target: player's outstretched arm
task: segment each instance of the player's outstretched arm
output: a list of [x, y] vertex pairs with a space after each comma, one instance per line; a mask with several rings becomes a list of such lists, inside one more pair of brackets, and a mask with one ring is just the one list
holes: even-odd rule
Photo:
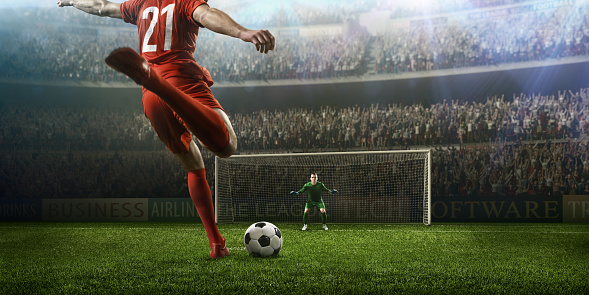
[[57, 5], [60, 7], [68, 6], [72, 6], [87, 13], [99, 16], [103, 16], [122, 19], [122, 15], [120, 9], [120, 3], [115, 3], [105, 0], [57, 0]]
[[236, 22], [228, 15], [222, 11], [214, 8], [212, 8], [205, 4], [204, 4], [197, 7], [193, 13], [193, 19], [208, 29], [215, 32], [233, 37], [238, 38], [246, 42], [251, 42], [256, 46], [256, 50], [262, 53], [267, 53], [275, 48], [275, 38], [268, 30], [251, 30], [245, 28]]

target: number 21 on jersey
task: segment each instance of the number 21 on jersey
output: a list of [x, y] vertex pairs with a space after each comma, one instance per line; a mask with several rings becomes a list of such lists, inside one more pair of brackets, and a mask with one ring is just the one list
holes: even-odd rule
[[[149, 15], [152, 14], [151, 22], [149, 27], [145, 34], [142, 46], [142, 52], [156, 52], [158, 44], [149, 44], [155, 28], [158, 22], [160, 13], [158, 7], [153, 6], [147, 8], [143, 11], [142, 18], [145, 19], [149, 19]], [[165, 35], [164, 46], [163, 50], [166, 51], [171, 49], [172, 33], [174, 10], [175, 4], [171, 4], [162, 9], [161, 15], [166, 15], [165, 24]]]

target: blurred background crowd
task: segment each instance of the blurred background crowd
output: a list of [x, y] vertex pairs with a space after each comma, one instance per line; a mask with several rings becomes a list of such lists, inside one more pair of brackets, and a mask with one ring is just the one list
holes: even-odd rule
[[[249, 113], [229, 113], [237, 134], [240, 153], [273, 153], [382, 150], [426, 148], [434, 149], [432, 180], [435, 195], [522, 194], [583, 193], [589, 183], [589, 157], [587, 151], [589, 96], [587, 89], [560, 91], [555, 95], [522, 95], [509, 100], [496, 96], [482, 101], [443, 101], [427, 107], [420, 105], [381, 105], [338, 107], [325, 106], [318, 109], [290, 108], [279, 110], [260, 110]], [[0, 108], [0, 136], [1, 170], [0, 191], [7, 197], [36, 197], [94, 196], [113, 197], [122, 195], [151, 196], [179, 196], [185, 193], [185, 173], [175, 157], [169, 154], [140, 110], [131, 109], [50, 107], [8, 105]], [[214, 184], [214, 156], [204, 149], [209, 183]]]
[[[258, 4], [240, 5], [238, 1], [226, 1], [218, 4], [238, 21], [251, 28], [274, 28], [279, 44], [272, 55], [264, 56], [247, 49], [248, 44], [217, 36], [203, 28], [200, 37], [207, 41], [197, 43], [196, 59], [210, 71], [216, 82], [238, 82], [256, 80], [307, 79], [326, 79], [340, 77], [356, 77], [369, 74], [393, 74], [526, 62], [589, 55], [589, 3], [584, 1], [464, 0], [438, 1], [395, 1], [353, 0], [343, 4], [333, 1], [314, 6], [307, 1], [262, 1]], [[137, 49], [137, 37], [134, 27], [119, 20], [94, 17], [74, 10], [53, 8], [23, 8], [15, 11], [8, 9], [1, 10], [0, 43], [2, 47], [0, 54], [0, 78], [108, 82], [130, 82], [128, 78], [111, 70], [103, 61], [110, 51], [119, 47], [131, 47]], [[390, 26], [397, 26], [384, 31], [372, 30], [376, 25], [365, 21], [380, 14], [385, 13]], [[304, 33], [310, 26], [327, 32], [331, 25], [341, 29], [334, 34], [316, 33]]]
[[[196, 53], [198, 62], [209, 69], [217, 83], [298, 79], [302, 81], [386, 75], [393, 77], [397, 74], [558, 60], [589, 55], [589, 4], [585, 1], [464, 0], [426, 1], [397, 1], [353, 0], [344, 5], [336, 1], [317, 6], [305, 1], [265, 1], [247, 6], [231, 0], [219, 6], [245, 26], [277, 28], [279, 44], [272, 55], [260, 55], [243, 49], [249, 45], [211, 35], [202, 29]], [[364, 103], [345, 105], [319, 105], [315, 108], [288, 107], [250, 111], [233, 110], [228, 113], [237, 134], [239, 153], [273, 153], [388, 150], [433, 148], [432, 189], [434, 196], [469, 195], [510, 195], [589, 194], [589, 163], [587, 137], [589, 130], [589, 84], [575, 89], [556, 89], [551, 93], [527, 93], [455, 99], [435, 98], [432, 104]], [[0, 198], [161, 197], [187, 197], [186, 174], [181, 165], [159, 140], [139, 108], [55, 106], [2, 102], [0, 106]], [[103, 59], [114, 48], [125, 46], [136, 48], [137, 40], [135, 28], [118, 20], [94, 17], [68, 9], [42, 8], [0, 9], [0, 80], [27, 83], [71, 81], [101, 83], [130, 83], [129, 79], [113, 71], [104, 64]], [[399, 27], [382, 32], [372, 30], [365, 17], [380, 15]], [[209, 184], [214, 185], [214, 156], [203, 148]], [[344, 34], [299, 34], [310, 27], [326, 29], [345, 27]]]

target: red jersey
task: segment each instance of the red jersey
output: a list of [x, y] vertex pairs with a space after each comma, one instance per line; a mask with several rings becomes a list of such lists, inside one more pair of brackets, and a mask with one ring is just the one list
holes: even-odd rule
[[196, 8], [207, 2], [200, 0], [130, 0], [121, 4], [121, 11], [124, 21], [136, 25], [138, 29], [140, 54], [165, 78], [169, 76], [188, 76], [205, 81], [208, 85], [212, 85], [212, 79], [207, 70], [198, 65], [193, 57], [200, 24], [192, 19], [192, 14]]

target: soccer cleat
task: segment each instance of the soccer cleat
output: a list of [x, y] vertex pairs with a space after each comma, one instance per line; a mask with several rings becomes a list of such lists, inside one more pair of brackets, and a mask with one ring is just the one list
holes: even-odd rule
[[328, 229], [329, 228], [325, 225], [327, 224], [323, 224], [323, 229], [327, 231]]
[[302, 229], [304, 232], [307, 228], [307, 224], [304, 224], [304, 225]]
[[144, 85], [149, 80], [151, 69], [146, 59], [141, 56], [131, 48], [125, 47], [114, 50], [104, 61], [113, 69], [126, 75], [140, 85]]
[[225, 257], [230, 255], [230, 252], [226, 246], [225, 239], [223, 239], [222, 243], [212, 243], [211, 245], [211, 249], [210, 256], [212, 259], [216, 259]]

